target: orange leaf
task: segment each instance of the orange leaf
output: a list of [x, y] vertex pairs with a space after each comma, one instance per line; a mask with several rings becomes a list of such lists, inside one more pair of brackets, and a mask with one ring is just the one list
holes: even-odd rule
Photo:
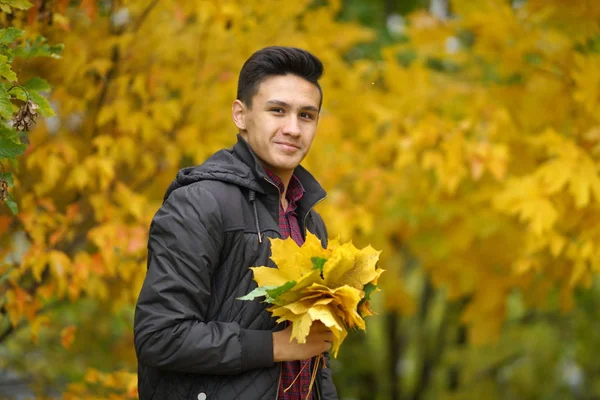
[[95, 18], [97, 10], [96, 1], [94, 0], [82, 0], [80, 7], [89, 18], [93, 20]]
[[47, 316], [37, 316], [31, 323], [30, 332], [31, 330], [31, 339], [34, 344], [38, 343], [39, 334], [42, 327], [46, 327], [50, 325], [50, 318]]
[[27, 10], [27, 23], [29, 26], [34, 25], [36, 21], [37, 22], [38, 18], [39, 10], [41, 6], [42, 2], [41, 0], [36, 0], [38, 1], [35, 1], [33, 6]]
[[47, 210], [51, 212], [55, 212], [56, 211], [56, 207], [52, 199], [48, 198], [41, 198], [37, 201], [39, 205], [44, 207]]
[[69, 349], [72, 345], [75, 339], [76, 327], [72, 325], [69, 325], [71, 326], [66, 327], [61, 330], [61, 342], [62, 346], [66, 349]]
[[58, 12], [62, 14], [65, 14], [67, 7], [69, 3], [69, 0], [56, 0], [56, 7]]
[[75, 203], [68, 206], [67, 205], [66, 216], [69, 221], [72, 221], [78, 216], [79, 212], [79, 204]]
[[130, 236], [128, 242], [127, 251], [129, 254], [137, 252], [145, 248], [147, 241], [147, 233], [145, 229], [140, 227], [136, 227], [131, 229]]
[[13, 290], [9, 289], [6, 294], [7, 300], [8, 300], [7, 309], [9, 316], [9, 318], [13, 326], [15, 326], [20, 322], [22, 318], [27, 316], [30, 307], [31, 301], [31, 296], [25, 291], [19, 287], [15, 287]]
[[10, 226], [13, 219], [12, 217], [8, 216], [0, 216], [0, 235], [2, 235], [7, 232]]
[[49, 238], [49, 242], [50, 246], [54, 247], [58, 241], [60, 241], [64, 234], [64, 232], [63, 228], [52, 233]]

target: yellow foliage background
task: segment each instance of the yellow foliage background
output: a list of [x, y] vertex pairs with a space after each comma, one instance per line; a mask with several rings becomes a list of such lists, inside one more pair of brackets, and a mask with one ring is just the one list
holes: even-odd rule
[[[322, 82], [324, 102], [317, 138], [305, 163], [330, 194], [319, 207], [332, 235], [383, 250], [380, 265], [388, 271], [381, 281], [379, 312], [411, 315], [417, 305], [406, 284], [402, 268], [416, 261], [437, 288], [446, 288], [449, 301], [465, 300], [459, 319], [468, 329], [469, 343], [482, 345], [499, 339], [507, 314], [507, 297], [518, 290], [527, 308], [543, 308], [556, 290], [562, 312], [572, 311], [575, 288], [589, 287], [600, 267], [600, 179], [598, 172], [600, 149], [600, 67], [599, 32], [600, 4], [594, 1], [531, 0], [516, 8], [502, 0], [452, 1], [452, 11], [461, 18], [443, 20], [425, 12], [413, 13], [407, 22], [407, 39], [381, 49], [381, 59], [349, 59], [348, 54], [358, 44], [375, 40], [375, 33], [355, 23], [339, 21], [340, 0], [317, 6], [307, 0], [274, 4], [264, 1], [122, 1], [109, 3], [88, 1], [67, 8], [59, 1], [44, 14], [17, 15], [10, 22], [66, 46], [61, 59], [20, 63], [20, 77], [41, 76], [52, 84], [50, 98], [57, 116], [40, 122], [31, 135], [31, 144], [17, 169], [15, 193], [21, 212], [13, 218], [5, 207], [0, 215], [0, 246], [4, 326], [25, 327], [28, 335], [11, 348], [13, 357], [29, 341], [61, 342], [65, 352], [86, 352], [86, 335], [98, 335], [105, 350], [119, 361], [113, 371], [98, 371], [91, 365], [76, 365], [84, 383], [71, 384], [64, 398], [99, 394], [98, 385], [113, 391], [113, 399], [135, 397], [135, 362], [127, 320], [144, 277], [147, 230], [164, 192], [180, 167], [200, 163], [216, 150], [233, 145], [236, 132], [229, 116], [240, 67], [251, 52], [268, 45], [290, 45], [308, 49], [322, 59], [326, 69]], [[62, 310], [70, 304], [81, 304], [63, 318], [48, 317], [54, 309]], [[124, 324], [115, 336], [114, 318]]]

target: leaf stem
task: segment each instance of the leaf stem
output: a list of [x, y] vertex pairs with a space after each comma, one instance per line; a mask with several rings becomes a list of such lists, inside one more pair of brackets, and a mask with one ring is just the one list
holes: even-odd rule
[[9, 92], [13, 89], [16, 88], [22, 89], [21, 90], [26, 94], [27, 100], [28, 101], [30, 101], [30, 97], [29, 92], [22, 86], [17, 84], [12, 86], [6, 91]]

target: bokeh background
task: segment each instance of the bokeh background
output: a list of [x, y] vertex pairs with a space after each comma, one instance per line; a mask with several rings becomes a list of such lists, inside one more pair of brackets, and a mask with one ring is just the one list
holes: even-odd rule
[[11, 89], [17, 79], [40, 106], [41, 117], [33, 130], [17, 137], [10, 127], [11, 113], [1, 112], [0, 144], [29, 142], [24, 153], [10, 159], [5, 146], [2, 176], [9, 184], [10, 200], [0, 204], [0, 399], [136, 399], [136, 362], [132, 342], [133, 309], [144, 275], [148, 226], [178, 168], [200, 163], [219, 148], [233, 146], [236, 132], [229, 116], [240, 67], [251, 53], [266, 45], [289, 45], [309, 49], [324, 61], [324, 103], [317, 137], [305, 164], [328, 190], [328, 199], [318, 206], [333, 236], [382, 250], [380, 266], [385, 269], [366, 333], [352, 332], [332, 365], [341, 400], [496, 399], [600, 399], [600, 288], [596, 274], [600, 271], [600, 3], [596, 0], [299, 0], [295, 1], [235, 0], [1, 0], [1, 26], [24, 29], [22, 38], [0, 30], [0, 109], [17, 109], [25, 94]]

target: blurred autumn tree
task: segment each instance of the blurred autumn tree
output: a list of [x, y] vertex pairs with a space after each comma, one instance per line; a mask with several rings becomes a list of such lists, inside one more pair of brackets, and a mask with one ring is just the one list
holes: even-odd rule
[[[374, 160], [370, 164], [357, 161], [356, 165], [372, 166], [371, 177], [343, 189], [367, 207], [377, 222], [370, 240], [391, 245], [383, 251], [392, 260], [385, 267], [405, 265], [398, 278], [405, 276], [416, 301], [413, 317], [400, 319], [390, 313], [380, 322], [382, 333], [362, 339], [362, 352], [374, 356], [366, 368], [347, 379], [342, 387], [354, 386], [353, 394], [362, 398], [415, 398], [459, 398], [586, 398], [599, 395], [596, 382], [597, 364], [590, 364], [580, 352], [582, 343], [591, 343], [574, 326], [587, 323], [585, 313], [573, 310], [576, 288], [589, 288], [600, 264], [596, 224], [600, 196], [598, 170], [598, 80], [593, 72], [598, 68], [599, 7], [592, 2], [491, 1], [454, 1], [449, 5], [455, 16], [446, 20], [421, 12], [410, 15], [400, 43], [382, 48], [382, 61], [372, 79], [380, 97], [374, 101], [372, 141], [362, 143], [364, 157]], [[555, 355], [546, 359], [514, 338], [529, 338], [529, 345], [542, 338], [539, 320], [545, 321], [547, 348], [537, 347]], [[520, 329], [517, 335], [501, 337], [505, 347], [494, 346], [504, 324]], [[573, 388], [566, 387], [563, 362], [579, 375]], [[384, 307], [389, 311], [395, 286], [388, 276]], [[387, 343], [385, 356], [365, 349], [376, 349], [378, 341]], [[548, 372], [522, 379], [521, 373], [536, 371], [535, 366]], [[563, 338], [577, 339], [577, 344], [559, 346]], [[369, 385], [367, 394], [352, 381]], [[597, 304], [597, 289], [587, 297]]]
[[[229, 116], [239, 67], [255, 49], [274, 44], [304, 47], [318, 55], [326, 65], [324, 106], [317, 139], [305, 164], [326, 186], [330, 198], [319, 206], [332, 233], [383, 250], [381, 264], [386, 270], [378, 317], [372, 319], [368, 336], [355, 335], [334, 366], [343, 398], [379, 399], [422, 398], [485, 398], [598, 396], [598, 383], [566, 390], [559, 384], [537, 387], [568, 370], [592, 380], [598, 368], [582, 349], [560, 347], [566, 337], [588, 346], [599, 341], [582, 333], [591, 327], [599, 290], [589, 289], [600, 264], [597, 218], [600, 198], [598, 96], [600, 85], [600, 7], [594, 1], [532, 0], [526, 2], [454, 0], [449, 7], [453, 14], [447, 19], [416, 10], [398, 26], [396, 37], [362, 49], [372, 58], [362, 58], [357, 50], [376, 39], [374, 32], [349, 21], [339, 1], [279, 3], [276, 11], [265, 1], [86, 1], [38, 1], [27, 13], [2, 16], [4, 23], [42, 33], [52, 42], [65, 43], [63, 59], [33, 61], [17, 66], [24, 77], [40, 75], [54, 87], [50, 100], [57, 113], [32, 131], [30, 147], [15, 171], [14, 195], [20, 207], [19, 215], [0, 214], [2, 273], [1, 367], [26, 375], [41, 396], [69, 384], [64, 398], [135, 398], [135, 366], [131, 330], [132, 308], [145, 273], [145, 248], [148, 225], [178, 167], [200, 162], [217, 149], [234, 144], [235, 132]], [[573, 310], [575, 294], [582, 287], [581, 309]], [[548, 364], [561, 371], [534, 374]]]

